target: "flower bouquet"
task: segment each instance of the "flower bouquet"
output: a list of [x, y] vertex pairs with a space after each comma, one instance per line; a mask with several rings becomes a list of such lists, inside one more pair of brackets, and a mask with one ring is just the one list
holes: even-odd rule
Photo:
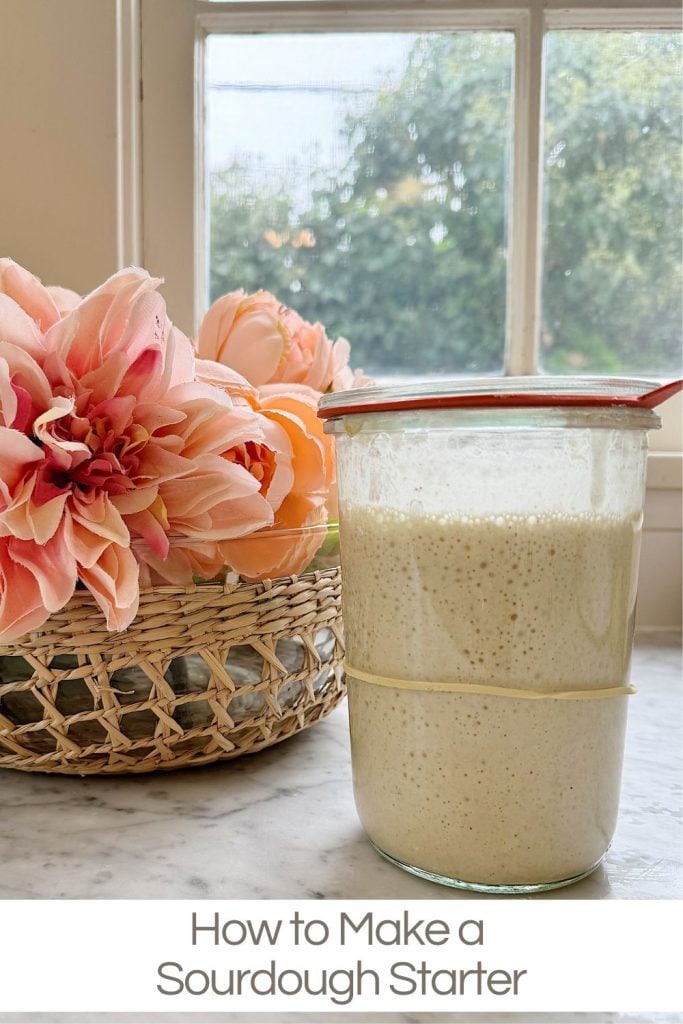
[[328, 559], [334, 538], [335, 480], [333, 449], [316, 415], [320, 392], [363, 385], [366, 378], [348, 368], [349, 346], [344, 338], [331, 343], [320, 324], [309, 324], [266, 292], [233, 292], [215, 301], [201, 324], [196, 346], [171, 324], [155, 278], [136, 268], [120, 271], [84, 298], [66, 289], [45, 287], [24, 268], [0, 259], [0, 765], [35, 770], [83, 773], [141, 771], [206, 763], [270, 745], [316, 721], [343, 697], [339, 570], [315, 566], [319, 551]]

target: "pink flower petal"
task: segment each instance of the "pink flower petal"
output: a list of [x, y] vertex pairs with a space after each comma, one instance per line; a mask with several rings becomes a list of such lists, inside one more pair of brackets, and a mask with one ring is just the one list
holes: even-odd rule
[[121, 631], [129, 626], [137, 612], [139, 601], [139, 569], [137, 561], [129, 548], [122, 548], [115, 544], [110, 544], [92, 567], [79, 566], [79, 577], [93, 595], [98, 604], [105, 614], [108, 629]]
[[129, 543], [129, 532], [121, 515], [106, 493], [100, 492], [80, 495], [73, 494], [69, 503], [69, 510], [70, 516], [74, 523], [97, 536], [123, 547], [127, 547]]
[[293, 449], [287, 433], [279, 424], [263, 415], [259, 415], [264, 433], [265, 443], [275, 454], [275, 470], [269, 487], [265, 495], [274, 512], [278, 510], [286, 497], [292, 490], [295, 480], [295, 475], [293, 465]]
[[224, 560], [215, 542], [197, 541], [176, 538], [166, 558], [162, 559], [156, 556], [152, 550], [141, 542], [135, 546], [135, 552], [140, 562], [140, 587], [149, 587], [162, 585], [186, 586], [192, 583], [195, 577], [208, 580], [218, 575], [224, 567]]
[[306, 405], [312, 410], [317, 412], [320, 394], [307, 385], [290, 382], [270, 384], [260, 387], [258, 393], [261, 405], [265, 406], [273, 400], [286, 399], [293, 399]]
[[8, 343], [0, 342], [0, 425], [11, 427], [27, 434], [31, 432], [32, 423], [36, 416], [47, 408], [51, 402], [52, 394], [49, 383], [43, 372], [32, 356], [18, 347]]
[[0, 425], [17, 429], [16, 423], [19, 409], [19, 398], [16, 387], [13, 384], [9, 366], [6, 360], [0, 357]]
[[93, 405], [110, 399], [119, 393], [120, 384], [130, 367], [130, 362], [126, 354], [122, 352], [115, 352], [103, 362], [84, 374], [80, 375], [74, 380], [74, 376], [64, 363], [62, 358], [55, 353], [50, 353], [45, 362], [46, 372], [53, 382], [59, 377], [64, 382], [68, 381], [81, 392], [88, 392]]
[[234, 446], [251, 441], [262, 443], [265, 439], [262, 421], [249, 407], [226, 408], [205, 400], [186, 404], [184, 408], [186, 415], [186, 421], [177, 428], [184, 441], [183, 456], [192, 459], [202, 454], [221, 453]]
[[203, 402], [226, 409], [233, 409], [233, 402], [228, 393], [208, 383], [201, 381], [194, 381], [183, 383], [174, 387], [168, 392], [166, 399], [169, 404], [182, 408], [192, 403]]
[[30, 396], [37, 412], [41, 412], [49, 407], [52, 399], [52, 391], [50, 383], [43, 370], [33, 357], [20, 347], [0, 340], [0, 359], [6, 364], [12, 384], [25, 390]]
[[288, 308], [283, 315], [283, 321], [289, 333], [291, 341], [286, 360], [270, 378], [271, 382], [289, 382], [305, 384], [320, 392], [325, 391], [331, 382], [333, 371], [332, 345], [321, 323], [310, 324], [294, 311]]
[[69, 312], [77, 306], [81, 300], [81, 295], [73, 290], [59, 286], [46, 286], [46, 290], [57, 307], [60, 317]]
[[261, 291], [246, 297], [243, 292], [232, 293], [218, 299], [210, 308], [200, 326], [198, 341], [198, 354], [204, 359], [214, 359], [229, 366], [248, 379], [252, 385], [257, 386], [271, 381], [286, 356], [290, 339], [281, 317], [281, 306], [277, 299], [268, 292]]
[[60, 352], [71, 370], [81, 376], [89, 370], [102, 365], [105, 356], [110, 356], [117, 350], [129, 320], [136, 298], [141, 294], [154, 290], [160, 282], [145, 271], [137, 268], [128, 268], [115, 274], [88, 295], [48, 333], [46, 341], [49, 349]]
[[264, 407], [264, 414], [280, 425], [288, 434], [293, 450], [293, 466], [295, 474], [295, 484], [297, 492], [314, 494], [325, 489], [327, 480], [325, 448], [321, 439], [316, 437], [297, 410], [292, 411], [286, 408], [274, 408]]
[[43, 605], [51, 613], [56, 612], [68, 602], [73, 594], [77, 578], [75, 559], [70, 555], [65, 544], [62, 531], [58, 531], [52, 538], [43, 544], [37, 544], [33, 542], [14, 539], [9, 542], [9, 554], [14, 561], [31, 572], [37, 581]]
[[198, 355], [203, 359], [224, 362], [220, 357], [221, 346], [231, 330], [240, 304], [245, 298], [245, 292], [241, 288], [223, 296], [214, 302], [205, 315], [200, 326], [197, 342]]
[[257, 399], [257, 390], [249, 381], [235, 370], [212, 359], [196, 359], [196, 374], [199, 380], [221, 389], [235, 401], [253, 404]]
[[30, 394], [13, 380], [11, 387], [15, 397], [16, 404], [14, 421], [9, 425], [13, 428], [23, 432], [31, 425], [33, 418], [32, 413], [34, 410], [33, 403]]
[[109, 501], [127, 521], [128, 517], [146, 509], [153, 503], [157, 496], [159, 488], [155, 483], [148, 486], [139, 486], [125, 493], [118, 495], [110, 496]]
[[69, 513], [64, 520], [64, 534], [65, 542], [70, 553], [81, 567], [90, 568], [95, 565], [111, 542], [107, 539], [89, 529], [79, 522], [75, 522]]
[[162, 385], [165, 390], [173, 388], [181, 384], [195, 380], [195, 354], [192, 344], [185, 334], [172, 325], [168, 333], [166, 359]]
[[209, 512], [210, 522], [206, 524], [199, 522], [196, 529], [193, 530], [191, 520], [183, 529], [183, 533], [198, 540], [213, 540], [220, 541], [245, 536], [252, 533], [256, 530], [270, 526], [273, 522], [273, 510], [265, 498], [259, 492], [238, 499], [229, 499], [212, 507]]
[[154, 382], [158, 379], [163, 368], [163, 353], [158, 349], [149, 348], [141, 353], [131, 365], [124, 375], [118, 388], [119, 393], [127, 395], [142, 396], [150, 381]]
[[137, 486], [157, 485], [167, 480], [176, 480], [182, 477], [186, 477], [193, 469], [192, 461], [168, 451], [160, 445], [148, 445], [142, 453], [140, 457], [139, 467], [134, 476], [134, 480]]
[[327, 518], [323, 497], [308, 498], [291, 494], [280, 507], [276, 524], [271, 529], [240, 539], [221, 543], [219, 547], [227, 565], [247, 579], [275, 578], [290, 575], [304, 571], [325, 539], [324, 531], [307, 530], [306, 528], [323, 525]]
[[93, 406], [88, 412], [89, 420], [92, 421], [98, 418], [108, 418], [111, 429], [115, 435], [120, 436], [131, 422], [136, 405], [136, 401], [134, 395], [119, 395], [105, 400]]
[[40, 447], [34, 443], [21, 432], [2, 426], [0, 430], [0, 498], [3, 494], [9, 495], [24, 477], [30, 465], [44, 460], [44, 454]]
[[0, 338], [4, 342], [13, 344], [40, 362], [45, 358], [45, 350], [42, 335], [35, 321], [30, 317], [28, 313], [9, 296], [0, 292]]
[[[48, 291], [38, 278], [9, 258], [0, 258], [0, 292], [10, 297], [20, 306], [37, 325], [40, 331], [45, 332], [59, 319], [59, 313], [55, 304]], [[11, 340], [3, 335], [6, 340]]]
[[57, 466], [66, 471], [71, 469], [90, 457], [90, 450], [87, 445], [81, 442], [68, 441], [54, 435], [49, 428], [50, 424], [54, 423], [70, 415], [74, 409], [74, 399], [59, 396], [52, 398], [52, 407], [35, 419], [33, 430], [35, 435], [42, 444], [45, 450], [49, 450], [51, 457]]
[[335, 483], [335, 469], [334, 450], [331, 437], [325, 434], [322, 423], [317, 415], [317, 395], [310, 388], [289, 384], [268, 386], [259, 390], [263, 413], [271, 418], [275, 418], [288, 432], [294, 451], [294, 465], [296, 476], [295, 489], [298, 493], [311, 494], [330, 488]]
[[57, 354], [71, 373], [78, 379], [102, 364], [102, 347], [100, 335], [100, 326], [109, 304], [107, 297], [100, 294], [85, 300], [77, 307], [52, 326], [45, 336], [45, 343], [48, 350]]
[[147, 277], [137, 285], [137, 292], [132, 298], [126, 289], [117, 294], [101, 327], [101, 332], [103, 343], [103, 353], [105, 357], [116, 351], [124, 351], [132, 364], [144, 353], [151, 349], [162, 353], [165, 347], [166, 333], [166, 306], [163, 298], [158, 292], [146, 289], [155, 286], [152, 279]]
[[46, 621], [50, 614], [43, 602], [38, 582], [33, 573], [14, 561], [9, 554], [9, 542], [7, 538], [0, 538], [0, 643], [10, 643], [28, 632], [37, 629]]
[[54, 535], [60, 525], [67, 496], [65, 492], [41, 502], [35, 500], [38, 484], [37, 474], [34, 473], [26, 478], [13, 492], [10, 505], [0, 513], [0, 532], [7, 532], [19, 539], [44, 544]]
[[159, 498], [152, 507], [127, 517], [126, 524], [131, 533], [143, 538], [146, 543], [156, 556], [163, 559], [169, 554], [169, 541], [167, 532], [169, 527], [165, 507]]
[[246, 497], [259, 491], [259, 483], [247, 470], [240, 466], [214, 455], [204, 455], [195, 460], [195, 467], [188, 477], [166, 481], [159, 489], [170, 520], [198, 515], [225, 501]]
[[185, 413], [178, 409], [156, 404], [142, 404], [138, 403], [135, 408], [135, 421], [145, 428], [151, 436], [163, 428], [181, 423], [185, 420]]

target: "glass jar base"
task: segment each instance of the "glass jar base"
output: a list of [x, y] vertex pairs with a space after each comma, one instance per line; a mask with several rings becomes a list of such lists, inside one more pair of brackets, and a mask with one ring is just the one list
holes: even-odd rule
[[525, 895], [544, 892], [570, 885], [587, 877], [598, 867], [605, 856], [601, 857], [589, 869], [574, 876], [560, 880], [541, 883], [527, 884], [512, 884], [494, 885], [462, 880], [434, 873], [399, 860], [384, 851], [371, 841], [371, 844], [380, 855], [391, 863], [409, 873], [426, 880], [452, 888], [495, 895]]

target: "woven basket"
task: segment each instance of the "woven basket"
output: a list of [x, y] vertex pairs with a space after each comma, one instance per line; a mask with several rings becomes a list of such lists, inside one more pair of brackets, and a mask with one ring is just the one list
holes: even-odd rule
[[345, 692], [342, 664], [344, 651], [340, 604], [341, 576], [338, 568], [259, 583], [203, 584], [188, 588], [160, 587], [142, 592], [138, 616], [124, 633], [108, 633], [101, 613], [88, 593], [79, 593], [40, 630], [26, 635], [10, 647], [0, 645], [0, 766], [32, 771], [80, 774], [145, 772], [201, 765], [254, 752], [284, 740], [321, 719], [339, 703]]

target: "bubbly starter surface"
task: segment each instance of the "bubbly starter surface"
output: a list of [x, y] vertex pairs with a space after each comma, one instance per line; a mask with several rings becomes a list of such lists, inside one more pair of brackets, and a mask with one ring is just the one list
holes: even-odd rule
[[[486, 684], [507, 688], [555, 692], [620, 686], [627, 682], [636, 587], [639, 523], [631, 519], [549, 516], [450, 519], [349, 507], [343, 517], [344, 607], [348, 663], [362, 671], [397, 679]], [[356, 802], [367, 833], [379, 848], [404, 863], [447, 877], [487, 885], [539, 884], [570, 878], [590, 869], [607, 850], [616, 822], [626, 714], [626, 696], [586, 700], [536, 700], [475, 693], [421, 691], [361, 682], [350, 677], [349, 702]]]

